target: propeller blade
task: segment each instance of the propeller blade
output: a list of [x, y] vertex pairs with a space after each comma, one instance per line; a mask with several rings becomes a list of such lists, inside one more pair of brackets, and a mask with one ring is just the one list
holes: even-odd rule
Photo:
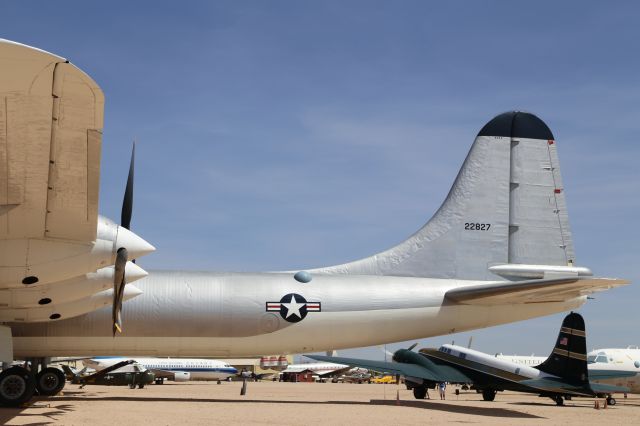
[[121, 226], [127, 229], [130, 229], [131, 220], [132, 216], [133, 204], [133, 190], [134, 174], [135, 152], [135, 141], [133, 144], [129, 169], [126, 187], [123, 201], [121, 215]]
[[126, 248], [119, 248], [116, 257], [114, 279], [114, 298], [112, 308], [112, 328], [113, 336], [115, 336], [116, 332], [122, 332], [122, 325], [121, 312], [124, 292], [124, 288], [126, 284], [125, 273], [126, 264], [128, 259], [128, 253]]
[[388, 356], [392, 358], [393, 358], [394, 354], [386, 349], [386, 344], [385, 346], [381, 345], [379, 345], [378, 348], [384, 353]]
[[413, 350], [418, 344], [418, 342], [415, 343], [411, 345], [411, 346], [407, 348], [409, 351]]

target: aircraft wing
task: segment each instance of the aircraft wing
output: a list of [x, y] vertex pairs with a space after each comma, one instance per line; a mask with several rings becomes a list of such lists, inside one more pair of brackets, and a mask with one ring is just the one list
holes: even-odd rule
[[97, 379], [106, 375], [111, 372], [119, 369], [125, 366], [130, 365], [135, 363], [135, 360], [124, 360], [113, 365], [105, 368], [95, 373], [85, 377], [82, 377], [82, 380], [88, 382]]
[[0, 216], [0, 239], [19, 239], [24, 238], [47, 239], [51, 238], [87, 242], [95, 241], [97, 228], [99, 179], [104, 97], [100, 88], [89, 76], [63, 58], [41, 50], [10, 41], [0, 39], [0, 61], [3, 65], [0, 71], [0, 161]]
[[573, 277], [569, 278], [532, 280], [511, 282], [500, 282], [462, 287], [450, 290], [446, 294], [446, 299], [462, 304], [485, 305], [529, 303], [563, 301], [573, 297], [583, 296], [627, 284], [627, 280], [600, 278], [584, 278]]
[[433, 371], [420, 365], [411, 363], [403, 363], [379, 361], [351, 358], [337, 357], [314, 355], [304, 355], [320, 361], [346, 364], [355, 367], [360, 367], [386, 374], [419, 378], [434, 382], [441, 382], [460, 383], [471, 382], [471, 380], [459, 371], [451, 368], [442, 368], [433, 364]]
[[385, 374], [418, 377], [434, 381], [438, 381], [429, 370], [414, 364], [408, 364], [352, 358], [311, 355], [304, 355], [310, 358], [318, 360], [318, 361], [345, 364], [354, 367], [359, 367]]

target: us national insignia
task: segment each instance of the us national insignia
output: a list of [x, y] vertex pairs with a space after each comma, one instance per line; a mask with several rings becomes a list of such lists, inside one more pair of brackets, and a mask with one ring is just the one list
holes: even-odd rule
[[294, 293], [290, 293], [282, 297], [279, 302], [266, 302], [266, 311], [271, 312], [279, 312], [283, 319], [289, 322], [295, 323], [301, 321], [307, 316], [308, 312], [321, 312], [321, 302], [307, 302], [303, 296]]

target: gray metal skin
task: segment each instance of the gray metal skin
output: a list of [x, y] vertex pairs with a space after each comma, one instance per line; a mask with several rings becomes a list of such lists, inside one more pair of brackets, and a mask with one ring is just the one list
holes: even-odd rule
[[[586, 294], [570, 293], [556, 300], [531, 303], [498, 302], [490, 304], [459, 303], [445, 298], [446, 291], [463, 287], [547, 277], [546, 269], [556, 270], [548, 277], [590, 275], [588, 268], [573, 268], [574, 256], [555, 143], [547, 126], [533, 114], [510, 112], [495, 117], [479, 133], [445, 201], [430, 221], [414, 235], [396, 247], [359, 261], [310, 271], [313, 279], [308, 283], [295, 281], [294, 272], [260, 273], [154, 272], [135, 284], [144, 293], [124, 305], [124, 332], [115, 339], [111, 337], [109, 308], [73, 318], [37, 324], [12, 324], [15, 357], [70, 355], [247, 356], [271, 353], [295, 353], [365, 346], [421, 338], [486, 327], [574, 309], [586, 302]], [[278, 312], [268, 312], [268, 302], [278, 302], [291, 292], [303, 296], [307, 302], [321, 302], [316, 312], [309, 312], [300, 322], [289, 322]]]
[[[210, 356], [247, 356], [268, 353], [294, 353], [363, 346], [444, 334], [510, 322], [572, 309], [585, 302], [583, 297], [565, 302], [515, 305], [479, 306], [448, 303], [443, 297], [447, 290], [467, 283], [452, 280], [367, 276], [317, 276], [311, 283], [302, 284], [295, 281], [290, 274], [220, 274], [158, 271], [136, 284], [145, 294], [125, 303], [124, 311], [124, 332], [115, 338], [111, 337], [110, 309], [106, 308], [90, 314], [63, 321], [12, 326], [14, 337], [14, 350], [16, 357], [52, 356], [66, 354], [91, 355]], [[288, 293], [302, 294], [308, 301], [321, 301], [322, 312], [308, 312], [305, 319], [297, 323], [286, 322], [277, 312], [265, 312], [265, 302], [279, 300]]]

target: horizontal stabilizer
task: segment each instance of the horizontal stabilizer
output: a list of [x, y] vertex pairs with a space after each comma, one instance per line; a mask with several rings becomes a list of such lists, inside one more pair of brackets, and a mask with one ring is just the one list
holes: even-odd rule
[[532, 388], [540, 392], [567, 394], [578, 396], [593, 396], [585, 387], [572, 385], [558, 378], [548, 377], [543, 378], [531, 379], [520, 381], [518, 384]]
[[[583, 396], [593, 396], [593, 394], [589, 393], [585, 387], [571, 385], [559, 379], [555, 379], [550, 377], [545, 378], [524, 380], [519, 382], [519, 384], [539, 390], [541, 392], [549, 392], [574, 395]], [[594, 383], [590, 383], [589, 387], [594, 394], [629, 393], [629, 388], [620, 386], [608, 385]]]
[[446, 294], [447, 299], [462, 304], [485, 305], [550, 302], [563, 302], [570, 298], [583, 296], [627, 284], [626, 280], [602, 278], [572, 278], [545, 280], [534, 280], [510, 282], [498, 282], [462, 287], [450, 290]]

